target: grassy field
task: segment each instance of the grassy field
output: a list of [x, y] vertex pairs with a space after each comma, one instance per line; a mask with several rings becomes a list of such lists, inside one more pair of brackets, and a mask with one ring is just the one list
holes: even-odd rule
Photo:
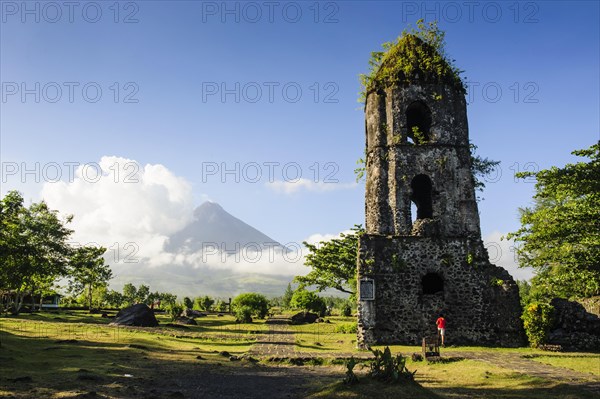
[[[161, 326], [155, 328], [115, 327], [107, 325], [111, 320], [81, 312], [70, 312], [33, 314], [16, 317], [0, 317], [0, 397], [69, 397], [80, 391], [95, 390], [101, 385], [100, 391], [119, 392], [115, 397], [129, 397], [132, 392], [122, 392], [121, 389], [142, 390], [141, 381], [151, 380], [164, 373], [181, 374], [203, 362], [215, 368], [226, 364], [229, 368], [237, 366], [219, 353], [225, 351], [232, 355], [243, 355], [256, 340], [257, 333], [265, 330], [264, 320], [248, 325], [236, 324], [232, 316], [202, 318], [198, 326], [183, 328]], [[169, 322], [168, 317], [157, 315], [161, 325]]]
[[339, 331], [356, 321], [350, 317], [333, 316], [327, 317], [328, 323], [320, 323], [300, 325], [293, 325], [289, 327], [294, 331], [296, 339], [296, 350], [304, 352], [313, 352], [318, 353], [333, 352], [346, 353], [356, 351], [356, 333], [344, 333]]
[[250, 324], [237, 324], [233, 316], [227, 315], [220, 317], [213, 315], [197, 319], [199, 325], [169, 326], [171, 320], [166, 315], [156, 314], [161, 326], [155, 328], [121, 327], [109, 326], [111, 319], [101, 317], [95, 314], [91, 315], [83, 311], [70, 311], [58, 313], [48, 313], [26, 314], [15, 317], [8, 317], [0, 318], [0, 331], [16, 334], [23, 337], [60, 340], [86, 340], [100, 343], [121, 344], [145, 344], [154, 343], [166, 349], [179, 349], [185, 345], [201, 346], [204, 351], [215, 351], [227, 350], [242, 353], [247, 351], [252, 344], [256, 341], [258, 334], [264, 333], [267, 329], [263, 319]]
[[533, 354], [526, 357], [530, 359], [545, 364], [570, 370], [576, 371], [582, 373], [588, 373], [600, 378], [600, 355], [582, 354], [549, 354]]
[[[226, 385], [232, 376], [246, 375], [249, 381], [265, 371], [280, 369], [291, 381], [300, 380], [297, 374], [304, 370], [321, 370], [317, 374], [330, 374], [335, 378], [325, 381], [304, 376], [307, 388], [301, 396], [315, 398], [536, 398], [542, 399], [561, 398], [598, 398], [597, 394], [578, 384], [594, 382], [600, 383], [600, 356], [596, 354], [574, 353], [551, 353], [525, 348], [510, 349], [466, 347], [445, 348], [444, 356], [468, 352], [510, 354], [566, 370], [573, 370], [589, 376], [566, 384], [537, 377], [486, 362], [466, 359], [437, 364], [409, 361], [407, 367], [416, 371], [416, 384], [390, 385], [371, 381], [366, 376], [366, 366], [360, 365], [355, 368], [362, 381], [357, 386], [347, 387], [340, 382], [345, 369], [338, 365], [299, 368], [287, 365], [257, 364], [247, 361], [232, 362], [222, 351], [239, 356], [247, 352], [268, 328], [263, 319], [247, 325], [237, 324], [231, 316], [218, 317], [213, 315], [197, 319], [198, 325], [185, 328], [164, 326], [170, 322], [166, 316], [158, 315], [161, 326], [154, 328], [130, 328], [109, 326], [109, 319], [83, 312], [67, 312], [24, 315], [16, 317], [0, 317], [0, 397], [37, 398], [84, 398], [84, 392], [96, 391], [107, 397], [191, 397], [178, 379], [209, 373], [214, 384], [219, 383], [218, 375], [225, 375], [222, 383]], [[356, 354], [356, 334], [339, 332], [353, 319], [340, 317], [329, 317], [330, 322], [289, 327], [295, 334], [297, 352]], [[419, 347], [393, 346], [392, 351], [407, 354], [420, 351]], [[178, 382], [172, 386], [154, 382], [158, 378]], [[265, 381], [278, 381], [269, 374]], [[278, 397], [276, 392], [269, 397]]]
[[458, 399], [469, 398], [520, 399], [524, 398], [539, 399], [563, 398], [568, 399], [588, 399], [597, 398], [598, 395], [575, 386], [557, 383], [549, 380], [533, 377], [481, 362], [469, 360], [462, 360], [453, 363], [439, 364], [416, 363], [409, 362], [407, 366], [410, 371], [417, 370], [415, 377], [415, 383], [405, 383], [401, 385], [385, 384], [373, 381], [365, 377], [360, 380], [359, 384], [351, 387], [346, 386], [342, 383], [336, 383], [317, 393], [313, 394], [310, 398], [352, 398], [411, 399], [415, 398], [426, 399], [454, 398]]

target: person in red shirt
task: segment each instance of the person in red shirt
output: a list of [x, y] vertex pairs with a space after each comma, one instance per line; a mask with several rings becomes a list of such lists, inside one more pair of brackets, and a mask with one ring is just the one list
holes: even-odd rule
[[441, 337], [441, 342], [442, 346], [445, 346], [445, 335], [446, 321], [442, 313], [439, 317], [436, 321], [436, 323], [438, 330], [438, 332]]

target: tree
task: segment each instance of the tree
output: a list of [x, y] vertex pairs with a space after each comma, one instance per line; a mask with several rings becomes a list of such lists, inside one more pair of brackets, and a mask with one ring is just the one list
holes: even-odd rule
[[294, 292], [290, 304], [291, 308], [300, 309], [307, 311], [312, 311], [319, 314], [320, 316], [324, 316], [326, 312], [326, 306], [325, 301], [321, 298], [315, 293], [304, 289], [299, 289]]
[[141, 284], [137, 290], [135, 297], [135, 302], [138, 303], [143, 303], [148, 304], [148, 298], [150, 294], [150, 290], [149, 286]]
[[137, 289], [132, 283], [128, 283], [124, 285], [123, 290], [123, 294], [124, 302], [126, 306], [130, 306], [134, 304], [136, 300], [137, 296]]
[[235, 308], [235, 313], [236, 321], [240, 323], [252, 323], [252, 317], [253, 311], [251, 307], [244, 305], [245, 306], [240, 306]]
[[341, 315], [347, 317], [351, 316], [352, 315], [353, 307], [353, 302], [352, 302], [349, 300], [347, 300], [342, 306], [341, 311]]
[[200, 310], [209, 311], [211, 310], [211, 308], [215, 302], [210, 296], [206, 295], [205, 296], [196, 298], [196, 301]]
[[319, 292], [327, 288], [333, 288], [342, 292], [354, 295], [356, 291], [356, 268], [358, 244], [358, 237], [364, 233], [364, 229], [360, 225], [356, 225], [351, 229], [352, 233], [347, 234], [341, 233], [340, 237], [314, 245], [303, 241], [303, 244], [308, 248], [309, 252], [305, 260], [305, 266], [313, 268], [306, 276], [297, 276], [293, 279], [300, 284], [300, 288], [314, 285]]
[[[474, 187], [476, 191], [483, 192], [485, 185], [485, 176], [492, 172], [500, 163], [500, 161], [495, 161], [488, 158], [483, 158], [479, 155], [475, 154], [478, 147], [471, 142], [469, 146], [471, 155], [471, 171], [473, 178], [474, 183]], [[477, 196], [478, 201], [482, 199], [481, 197]]]
[[148, 294], [146, 301], [146, 302], [148, 305], [153, 307], [156, 302], [160, 307], [161, 295], [158, 291], [156, 291]]
[[290, 306], [290, 302], [292, 298], [294, 292], [291, 287], [291, 283], [288, 283], [286, 290], [282, 298], [282, 307], [285, 308], [289, 308]]
[[51, 289], [54, 282], [58, 277], [65, 275], [71, 249], [67, 241], [73, 231], [64, 226], [72, 221], [72, 216], [68, 216], [65, 221], [60, 220], [57, 211], [50, 210], [45, 202], [31, 204], [29, 208], [24, 206], [22, 196], [16, 191], [10, 191], [0, 202], [0, 288], [13, 291], [16, 297], [13, 309], [13, 313], [19, 313], [24, 295], [29, 292], [32, 296], [36, 293], [42, 294]]
[[588, 158], [589, 162], [581, 162], [534, 172], [523, 172], [516, 175], [520, 178], [536, 177], [537, 181], [535, 186], [534, 205], [520, 210], [521, 229], [507, 235], [519, 244], [516, 249], [521, 267], [533, 267], [537, 273], [531, 282], [530, 297], [540, 298], [565, 297], [588, 297], [600, 294], [600, 142], [586, 149], [573, 151], [574, 155]]
[[177, 297], [176, 295], [169, 293], [159, 293], [159, 297], [161, 302], [161, 306], [162, 308], [164, 304], [164, 307], [168, 309], [176, 305]]
[[174, 303], [169, 303], [168, 307], [167, 305], [167, 310], [170, 316], [171, 316], [171, 320], [174, 321], [180, 316], [184, 309], [183, 308], [180, 304]]
[[124, 296], [120, 292], [113, 290], [108, 290], [105, 295], [104, 299], [106, 303], [109, 307], [119, 308], [123, 305], [124, 301]]
[[184, 297], [183, 302], [185, 308], [188, 309], [192, 309], [193, 307], [193, 301], [188, 297]]
[[88, 246], [84, 246], [76, 249], [70, 261], [70, 278], [69, 287], [71, 292], [82, 292], [87, 289], [87, 294], [89, 309], [92, 310], [92, 302], [93, 290], [101, 286], [105, 286], [112, 277], [112, 273], [109, 266], [105, 264], [103, 256], [107, 248]]
[[280, 296], [276, 297], [271, 297], [269, 300], [269, 307], [273, 308], [275, 307], [280, 308], [282, 305], [282, 297]]
[[[29, 262], [33, 269], [30, 278], [29, 284], [32, 296], [37, 293], [41, 296], [46, 292], [51, 291], [54, 283], [58, 277], [65, 275], [67, 269], [68, 259], [72, 249], [67, 241], [73, 231], [65, 227], [65, 223], [58, 218], [58, 212], [49, 209], [46, 203], [42, 201], [31, 205], [26, 213], [25, 226], [30, 241]], [[66, 224], [72, 220], [72, 216], [66, 217]]]
[[258, 317], [262, 319], [267, 315], [268, 311], [268, 299], [263, 295], [256, 293], [243, 293], [234, 298], [231, 305], [233, 313], [236, 313], [244, 307], [248, 307], [251, 311], [252, 315], [256, 315]]
[[217, 300], [215, 305], [214, 308], [215, 310], [219, 312], [223, 312], [227, 311], [228, 304], [229, 303], [222, 300]]
[[526, 280], [516, 280], [516, 283], [519, 289], [519, 293], [521, 306], [523, 309], [532, 301], [531, 298], [531, 284]]

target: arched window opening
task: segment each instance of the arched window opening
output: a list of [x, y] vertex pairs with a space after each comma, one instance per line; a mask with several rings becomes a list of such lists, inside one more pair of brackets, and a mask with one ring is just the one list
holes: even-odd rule
[[443, 292], [444, 288], [444, 282], [442, 278], [439, 274], [435, 273], [427, 273], [422, 279], [422, 290], [424, 295], [431, 295], [435, 294], [439, 292]]
[[430, 179], [427, 175], [420, 174], [414, 177], [411, 183], [412, 194], [410, 199], [416, 205], [416, 219], [433, 218], [432, 201], [432, 183]]
[[431, 122], [431, 112], [427, 106], [427, 105], [420, 101], [417, 101], [410, 104], [406, 110], [407, 132], [407, 140], [409, 143], [422, 144], [429, 141]]

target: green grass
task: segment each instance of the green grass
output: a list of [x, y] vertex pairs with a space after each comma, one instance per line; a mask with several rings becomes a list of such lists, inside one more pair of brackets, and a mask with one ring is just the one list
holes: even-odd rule
[[363, 378], [358, 384], [351, 386], [347, 386], [342, 383], [336, 383], [329, 386], [319, 392], [308, 397], [312, 399], [333, 398], [360, 398], [397, 399], [438, 399], [442, 397], [429, 390], [421, 386], [417, 383], [400, 385], [391, 385], [378, 382]]
[[356, 341], [356, 334], [352, 333], [340, 333], [335, 331], [338, 326], [355, 322], [356, 318], [339, 316], [332, 316], [326, 318], [330, 323], [321, 323], [298, 325], [290, 326], [295, 333], [296, 343], [296, 351], [316, 353], [323, 352], [329, 352], [348, 353], [357, 352]]
[[540, 355], [536, 354], [527, 357], [530, 359], [545, 364], [570, 370], [573, 370], [582, 373], [588, 373], [600, 378], [600, 355], [586, 354], [548, 354]]
[[[157, 371], [171, 370], [172, 374], [182, 374], [198, 367], [215, 367], [226, 365], [231, 368], [239, 367], [217, 352], [226, 351], [233, 355], [240, 355], [247, 352], [256, 339], [255, 330], [264, 330], [264, 322], [243, 326], [237, 325], [232, 317], [207, 316], [200, 325], [183, 330], [168, 327], [144, 328], [107, 326], [109, 320], [79, 312], [69, 312], [56, 314], [35, 314], [16, 317], [0, 317], [0, 396], [35, 397], [55, 397], [60, 393], [61, 397], [86, 390], [110, 392], [116, 397], [131, 396], [127, 393], [118, 393], [120, 389], [135, 387], [140, 390], [140, 381], [155, 380]], [[12, 381], [27, 376], [32, 382]]]
[[214, 351], [226, 350], [240, 352], [245, 352], [256, 340], [259, 334], [267, 329], [263, 320], [250, 324], [237, 324], [232, 316], [227, 315], [223, 317], [209, 316], [199, 319], [199, 326], [192, 325], [180, 328], [164, 326], [171, 321], [167, 316], [157, 315], [161, 326], [150, 328], [128, 327], [117, 327], [107, 325], [111, 320], [99, 316], [80, 313], [69, 312], [62, 314], [37, 314], [0, 318], [0, 330], [10, 333], [31, 338], [44, 338], [56, 340], [90, 340], [95, 342], [124, 344], [139, 343], [156, 345], [164, 349], [171, 349], [178, 350], [187, 346], [195, 346], [202, 345], [203, 349]]
[[523, 398], [540, 399], [591, 399], [596, 397], [593, 393], [575, 386], [561, 384], [545, 379], [533, 377], [479, 361], [471, 360], [463, 360], [447, 363], [432, 364], [425, 362], [413, 362], [409, 360], [406, 367], [412, 371], [417, 370], [415, 377], [415, 382], [401, 382], [397, 384], [388, 384], [374, 381], [367, 377], [365, 368], [361, 371], [358, 365], [359, 384], [351, 386], [347, 386], [340, 382], [333, 384], [314, 394], [309, 398], [370, 398], [393, 399], [415, 398], [424, 399], [454, 398], [519, 399]]
[[[567, 355], [562, 353], [555, 354], [539, 349], [527, 347], [512, 348], [494, 347], [460, 346], [449, 346], [440, 349], [442, 356], [452, 356], [467, 352], [475, 353], [479, 352], [483, 352], [499, 354], [511, 354], [518, 355], [535, 360], [535, 357], [542, 356], [559, 357]], [[421, 346], [395, 345], [374, 345], [373, 349], [382, 349], [389, 346], [393, 353], [401, 353], [407, 355], [414, 353], [421, 353]], [[590, 360], [594, 358], [596, 359], [600, 359], [600, 353], [577, 352], [574, 356]]]
[[[109, 327], [110, 320], [81, 311], [55, 313], [27, 314], [16, 317], [0, 317], [0, 396], [31, 397], [62, 397], [75, 396], [83, 390], [96, 390], [113, 397], [132, 397], [130, 389], [142, 390], [141, 385], [156, 378], [157, 370], [177, 375], [220, 367], [228, 373], [235, 373], [236, 367], [242, 367], [241, 362], [232, 362], [217, 353], [223, 350], [236, 355], [245, 354], [268, 327], [262, 319], [250, 324], [237, 324], [232, 316], [219, 317], [212, 315], [196, 319], [199, 325], [183, 329], [165, 326], [170, 321], [166, 315], [158, 315], [161, 326], [154, 328]], [[549, 399], [556, 398], [579, 399], [596, 398], [592, 393], [578, 386], [561, 384], [497, 366], [487, 362], [466, 359], [437, 364], [408, 361], [409, 370], [417, 370], [416, 384], [390, 385], [371, 381], [365, 377], [367, 366], [359, 365], [355, 370], [362, 380], [358, 385], [350, 387], [337, 383], [322, 387], [311, 398], [498, 398], [506, 399], [529, 398]], [[357, 353], [355, 334], [336, 333], [336, 327], [353, 321], [353, 318], [329, 317], [330, 323], [290, 326], [296, 335], [296, 351], [328, 354]], [[451, 347], [442, 349], [442, 354], [448, 357], [461, 352], [489, 352], [518, 355], [535, 361], [590, 374], [588, 382], [597, 380], [600, 375], [600, 358], [598, 354], [583, 354], [549, 353], [529, 348], [509, 348]], [[390, 346], [393, 352], [409, 355], [422, 349], [416, 346]], [[344, 367], [325, 360], [323, 369], [334, 370], [342, 379]], [[30, 377], [32, 382], [12, 381], [21, 377]]]

